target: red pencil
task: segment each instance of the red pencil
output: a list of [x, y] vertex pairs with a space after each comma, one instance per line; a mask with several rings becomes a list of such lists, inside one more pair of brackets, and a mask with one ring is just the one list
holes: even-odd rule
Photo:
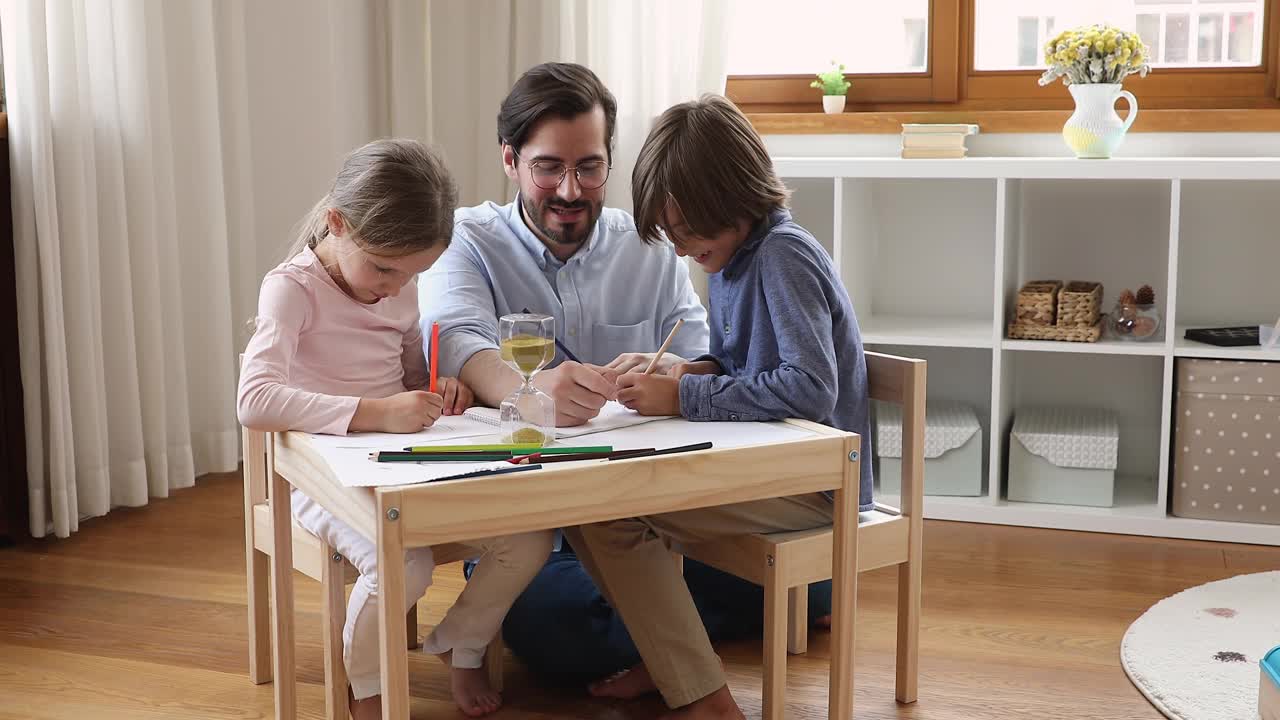
[[430, 359], [429, 392], [434, 393], [438, 392], [437, 385], [437, 373], [439, 352], [439, 326], [438, 322], [432, 322], [430, 345], [431, 355]]

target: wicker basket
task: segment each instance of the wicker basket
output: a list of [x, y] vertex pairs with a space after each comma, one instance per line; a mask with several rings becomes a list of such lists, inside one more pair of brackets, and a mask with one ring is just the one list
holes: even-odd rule
[[1008, 325], [1007, 337], [1011, 339], [1049, 340], [1077, 342], [1096, 342], [1101, 336], [1101, 322], [1091, 326], [1045, 326], [1015, 323]]
[[1072, 281], [1061, 289], [1058, 294], [1056, 325], [1062, 327], [1092, 327], [1098, 323], [1103, 292], [1102, 284], [1096, 282]]
[[1016, 322], [1021, 325], [1040, 326], [1051, 326], [1055, 324], [1059, 292], [1063, 284], [1055, 280], [1027, 282], [1018, 293], [1016, 308]]

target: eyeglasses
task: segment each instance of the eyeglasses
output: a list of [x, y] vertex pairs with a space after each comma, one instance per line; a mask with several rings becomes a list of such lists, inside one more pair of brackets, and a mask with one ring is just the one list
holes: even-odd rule
[[[531, 162], [527, 162], [533, 182], [538, 187], [547, 190], [557, 189], [564, 180], [568, 172], [572, 170], [580, 187], [585, 190], [593, 190], [602, 187], [609, 177], [611, 166], [608, 162], [601, 160], [589, 160], [570, 167], [561, 162], [555, 161], [536, 160]], [[518, 153], [513, 153], [516, 159], [520, 160]]]

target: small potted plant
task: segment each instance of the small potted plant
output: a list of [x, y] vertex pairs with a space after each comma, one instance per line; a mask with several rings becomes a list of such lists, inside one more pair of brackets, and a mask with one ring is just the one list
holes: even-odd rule
[[843, 112], [846, 99], [846, 94], [851, 84], [844, 76], [845, 66], [837, 63], [833, 60], [831, 69], [816, 75], [817, 79], [811, 82], [810, 86], [822, 90], [823, 94], [823, 105], [825, 113], [834, 114]]

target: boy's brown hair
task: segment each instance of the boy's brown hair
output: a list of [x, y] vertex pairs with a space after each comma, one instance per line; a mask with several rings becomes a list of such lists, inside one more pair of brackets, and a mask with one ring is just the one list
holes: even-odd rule
[[775, 209], [785, 207], [790, 194], [777, 175], [761, 138], [738, 108], [723, 96], [708, 94], [696, 100], [669, 107], [656, 122], [639, 153], [632, 177], [633, 206], [637, 227], [643, 241], [650, 244], [661, 242], [664, 210], [671, 200], [679, 208], [691, 233], [707, 238], [744, 220], [754, 223]]

